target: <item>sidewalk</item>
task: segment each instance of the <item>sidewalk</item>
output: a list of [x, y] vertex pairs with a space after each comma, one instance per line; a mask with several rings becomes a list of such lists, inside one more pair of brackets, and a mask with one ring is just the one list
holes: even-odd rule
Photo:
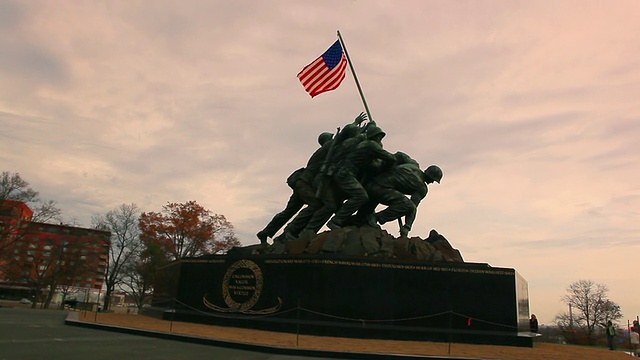
[[66, 320], [67, 324], [182, 341], [277, 354], [348, 359], [455, 359], [462, 360], [471, 359], [534, 360], [542, 359], [549, 360], [616, 360], [629, 359], [628, 353], [614, 352], [601, 348], [543, 343], [535, 343], [533, 348], [487, 345], [386, 340], [382, 339], [357, 339], [320, 336], [300, 335], [239, 328], [179, 322], [172, 322], [141, 315], [134, 315], [107, 313], [71, 312]]
[[[77, 311], [70, 311], [65, 321], [66, 325], [77, 326], [166, 339], [237, 349], [284, 355], [288, 355], [342, 359], [393, 359], [404, 360], [409, 359], [448, 360], [484, 360], [480, 358], [475, 357], [445, 356], [371, 352], [363, 351], [339, 351], [300, 347], [296, 346], [295, 340], [299, 341], [301, 337], [311, 338], [307, 336], [298, 337], [293, 334], [274, 333], [247, 329], [224, 328], [218, 331], [218, 327], [183, 323], [172, 323], [140, 315], [126, 315], [126, 322], [123, 315], [110, 313], [96, 313]], [[200, 327], [206, 327], [218, 334], [221, 338], [197, 335]], [[262, 339], [266, 343], [240, 341], [236, 340], [239, 335], [248, 340], [258, 341]], [[227, 335], [223, 337], [220, 331]], [[134, 316], [137, 322], [133, 323]]]

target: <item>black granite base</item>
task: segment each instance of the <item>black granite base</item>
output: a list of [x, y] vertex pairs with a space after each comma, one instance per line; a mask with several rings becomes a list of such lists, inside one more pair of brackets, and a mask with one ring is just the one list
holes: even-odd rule
[[491, 267], [485, 264], [464, 264], [411, 262], [385, 259], [307, 256], [273, 256], [257, 255], [244, 257], [216, 256], [179, 260], [161, 269], [158, 274], [153, 301], [153, 310], [162, 314], [164, 319], [316, 335], [367, 338], [441, 341], [526, 346], [532, 346], [532, 338], [522, 331], [528, 328], [528, 294], [526, 281], [512, 269]]

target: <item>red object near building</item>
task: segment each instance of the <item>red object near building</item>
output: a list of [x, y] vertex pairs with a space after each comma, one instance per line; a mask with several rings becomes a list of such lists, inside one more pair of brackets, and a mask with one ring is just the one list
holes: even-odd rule
[[54, 289], [60, 286], [67, 286], [96, 289], [101, 289], [104, 283], [105, 270], [108, 264], [108, 255], [110, 243], [110, 232], [69, 226], [35, 222], [31, 221], [34, 212], [24, 203], [15, 201], [5, 201], [0, 204], [0, 282], [5, 286], [21, 286]]

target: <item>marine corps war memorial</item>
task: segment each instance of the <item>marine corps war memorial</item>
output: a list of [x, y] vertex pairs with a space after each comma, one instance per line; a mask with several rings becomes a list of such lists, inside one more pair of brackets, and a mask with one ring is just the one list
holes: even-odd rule
[[[334, 131], [319, 134], [317, 149], [304, 164], [286, 179], [292, 194], [283, 207], [256, 235], [256, 244], [231, 249], [227, 254], [181, 259], [164, 266], [157, 273], [150, 314], [170, 320], [316, 335], [379, 339], [391, 339], [509, 345], [530, 347], [528, 287], [526, 280], [513, 268], [497, 268], [485, 263], [465, 262], [460, 251], [434, 228], [427, 234], [416, 234], [412, 227], [420, 206], [433, 186], [447, 186], [444, 171], [437, 165], [423, 166], [409, 154], [401, 151], [391, 153], [384, 149], [383, 140], [390, 135], [371, 116], [363, 95], [364, 111]], [[350, 66], [360, 93], [362, 92], [339, 32], [339, 38], [327, 51], [300, 71], [298, 78], [311, 97], [337, 88], [345, 77], [346, 67]]]

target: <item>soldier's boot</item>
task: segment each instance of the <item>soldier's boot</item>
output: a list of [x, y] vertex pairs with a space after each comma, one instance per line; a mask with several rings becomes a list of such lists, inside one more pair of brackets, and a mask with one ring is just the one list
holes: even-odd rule
[[410, 228], [405, 225], [404, 225], [400, 227], [400, 236], [403, 237], [408, 237], [410, 230]]
[[343, 226], [340, 222], [335, 219], [335, 217], [334, 217], [327, 223], [327, 227], [331, 230], [334, 230], [341, 229]]
[[285, 244], [289, 241], [297, 239], [297, 237], [290, 232], [285, 229], [286, 230], [279, 235], [272, 239], [274, 243], [278, 242], [281, 243], [285, 243]]
[[380, 224], [379, 226], [378, 221], [375, 213], [374, 213], [367, 215], [367, 225], [373, 228], [377, 229], [381, 229]]
[[281, 234], [273, 238], [273, 243], [287, 243], [287, 241], [286, 237], [284, 233]]
[[267, 240], [268, 236], [264, 231], [265, 230], [260, 230], [256, 235], [261, 242], [261, 244], [267, 244]]
[[290, 241], [294, 240], [298, 238], [297, 236], [290, 232], [285, 230], [283, 233], [287, 242]]

